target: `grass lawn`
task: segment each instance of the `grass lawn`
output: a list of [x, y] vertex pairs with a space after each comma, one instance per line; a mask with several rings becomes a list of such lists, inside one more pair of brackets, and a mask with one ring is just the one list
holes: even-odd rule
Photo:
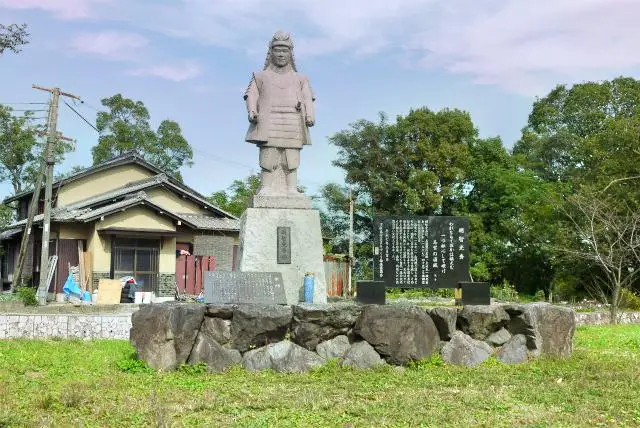
[[162, 374], [146, 371], [132, 359], [132, 349], [126, 341], [0, 341], [0, 426], [226, 426], [230, 425], [251, 426], [503, 426], [523, 425], [536, 426], [640, 426], [640, 326], [580, 327], [576, 333], [574, 355], [568, 360], [542, 359], [519, 366], [505, 366], [492, 359], [473, 369], [444, 366], [439, 358], [417, 364], [402, 371], [390, 368], [370, 371], [344, 369], [331, 364], [309, 374], [289, 375], [269, 372], [249, 373], [238, 367], [223, 375], [201, 374], [201, 367]]

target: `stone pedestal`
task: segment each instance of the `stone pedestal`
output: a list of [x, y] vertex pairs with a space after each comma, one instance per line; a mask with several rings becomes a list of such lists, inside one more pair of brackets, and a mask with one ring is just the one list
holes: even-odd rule
[[[304, 301], [304, 276], [306, 272], [313, 272], [315, 278], [314, 303], [327, 303], [327, 297], [324, 271], [323, 250], [319, 211], [314, 209], [286, 208], [267, 207], [276, 204], [280, 201], [271, 204], [261, 196], [261, 208], [247, 208], [241, 219], [239, 271], [248, 272], [282, 272], [287, 303], [291, 305]], [[290, 237], [290, 244], [285, 234], [281, 244], [280, 264], [278, 258], [278, 228], [290, 228], [286, 231]], [[290, 263], [282, 263], [283, 259], [289, 262], [287, 255], [290, 255]]]

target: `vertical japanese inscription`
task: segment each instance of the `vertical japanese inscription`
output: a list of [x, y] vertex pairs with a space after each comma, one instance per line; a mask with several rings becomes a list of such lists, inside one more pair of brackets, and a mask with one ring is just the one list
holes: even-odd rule
[[375, 268], [374, 279], [386, 282], [386, 287], [429, 288], [454, 288], [459, 281], [468, 281], [468, 219], [463, 217], [433, 216], [422, 216], [406, 217], [395, 216], [377, 218], [374, 222], [374, 264]]
[[291, 231], [290, 227], [277, 227], [277, 264], [291, 264]]

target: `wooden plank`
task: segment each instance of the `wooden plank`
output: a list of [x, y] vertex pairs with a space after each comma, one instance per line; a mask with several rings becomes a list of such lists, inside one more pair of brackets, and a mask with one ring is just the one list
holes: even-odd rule
[[78, 256], [79, 264], [78, 262], [79, 270], [79, 277], [80, 287], [84, 292], [87, 288], [86, 287], [84, 272], [85, 271], [84, 264], [83, 249], [84, 251], [83, 245], [83, 241], [81, 240], [77, 240], [77, 246]]
[[122, 284], [120, 280], [100, 279], [99, 282], [98, 289], [97, 304], [119, 304], [121, 296], [122, 290]]
[[85, 275], [83, 279], [87, 288], [92, 294], [93, 291], [93, 284], [91, 279], [92, 275], [92, 254], [89, 250], [83, 253], [84, 267], [85, 271]]

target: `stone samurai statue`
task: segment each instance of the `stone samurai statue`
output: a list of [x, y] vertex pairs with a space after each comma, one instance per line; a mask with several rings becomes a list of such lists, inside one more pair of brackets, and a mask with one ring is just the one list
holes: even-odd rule
[[254, 73], [244, 96], [250, 124], [245, 140], [259, 146], [259, 164], [261, 168], [261, 185], [258, 195], [265, 196], [302, 196], [297, 189], [297, 171], [300, 161], [300, 152], [303, 146], [311, 144], [308, 127], [313, 126], [315, 121], [314, 107], [313, 103], [315, 99], [308, 80], [304, 75], [297, 73], [293, 51], [293, 42], [289, 33], [279, 31], [273, 37], [270, 43], [263, 71]]

